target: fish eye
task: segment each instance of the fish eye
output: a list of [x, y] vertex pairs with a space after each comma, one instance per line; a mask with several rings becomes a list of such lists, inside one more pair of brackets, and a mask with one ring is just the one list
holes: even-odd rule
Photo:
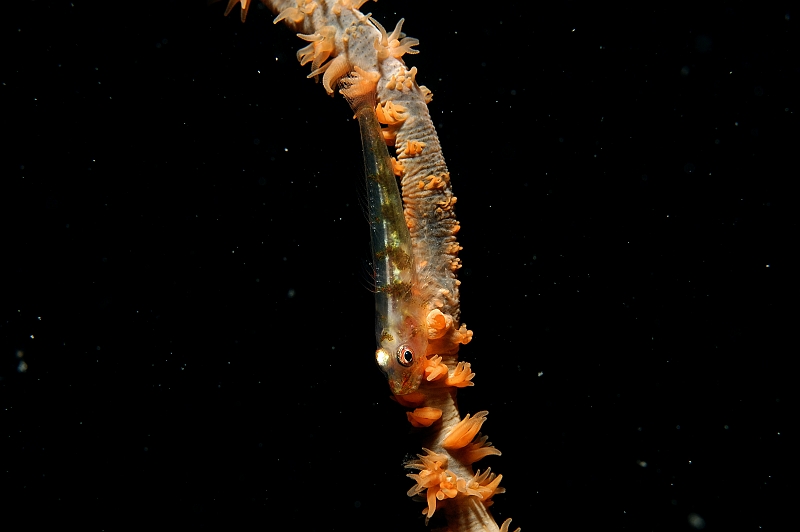
[[396, 356], [397, 360], [402, 366], [407, 367], [412, 366], [414, 359], [414, 353], [412, 349], [405, 345], [402, 345], [398, 348]]

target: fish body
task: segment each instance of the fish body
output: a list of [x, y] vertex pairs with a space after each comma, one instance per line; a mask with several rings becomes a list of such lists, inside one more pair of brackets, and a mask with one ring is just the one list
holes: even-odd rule
[[367, 183], [367, 201], [375, 284], [376, 319], [375, 328], [378, 347], [375, 355], [377, 364], [386, 377], [394, 395], [406, 395], [417, 390], [424, 371], [428, 336], [424, 327], [424, 304], [415, 293], [417, 278], [410, 233], [405, 220], [400, 192], [374, 107], [368, 100], [357, 103], [354, 109], [360, 127]]

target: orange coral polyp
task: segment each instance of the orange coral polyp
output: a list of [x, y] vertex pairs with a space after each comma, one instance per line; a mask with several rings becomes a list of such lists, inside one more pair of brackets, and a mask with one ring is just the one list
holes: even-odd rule
[[439, 490], [436, 495], [437, 500], [443, 500], [446, 498], [454, 498], [458, 493], [457, 485], [458, 477], [451, 471], [447, 469], [439, 485]]
[[336, 29], [332, 26], [325, 26], [313, 34], [307, 35], [301, 34], [297, 34], [298, 37], [311, 43], [297, 52], [298, 60], [302, 66], [312, 61], [312, 71], [316, 72], [335, 50], [335, 41]]
[[413, 392], [413, 393], [400, 396], [401, 395], [392, 395], [391, 398], [401, 405], [408, 408], [416, 407], [420, 406], [425, 400], [425, 396], [420, 392]]
[[290, 7], [283, 10], [278, 15], [273, 21], [274, 25], [284, 20], [289, 20], [296, 24], [299, 24], [304, 21], [307, 15], [312, 15], [318, 4], [313, 0], [296, 0], [297, 7]]
[[[251, 0], [229, 0], [227, 7], [224, 13], [225, 17], [230, 13], [233, 8], [237, 3], [241, 3], [241, 21], [245, 22], [247, 14], [251, 4]], [[214, 0], [212, 1], [218, 1]]]
[[493, 455], [500, 456], [502, 453], [489, 442], [487, 436], [482, 436], [466, 446], [459, 451], [460, 458], [466, 463], [471, 464], [487, 456]]
[[449, 314], [445, 314], [437, 308], [429, 312], [426, 318], [426, 322], [428, 329], [428, 339], [438, 339], [442, 337], [453, 324], [453, 318]]
[[451, 469], [446, 469], [448, 460], [444, 455], [438, 454], [428, 449], [424, 449], [427, 455], [418, 455], [419, 459], [405, 465], [410, 468], [419, 469], [419, 473], [410, 474], [406, 475], [418, 482], [408, 492], [408, 496], [415, 496], [425, 491], [427, 506], [422, 512], [429, 519], [436, 511], [436, 501], [442, 501], [455, 498], [460, 495], [478, 497], [488, 508], [492, 503], [491, 498], [494, 494], [503, 493], [505, 489], [498, 487], [503, 476], [492, 473], [490, 467], [482, 474], [480, 470], [469, 479], [460, 478]]
[[378, 104], [376, 108], [376, 114], [379, 122], [388, 125], [393, 126], [403, 122], [408, 118], [407, 108], [391, 101], [388, 101], [382, 104]]
[[472, 380], [475, 375], [471, 370], [471, 364], [466, 362], [459, 362], [454, 370], [452, 375], [448, 376], [446, 383], [449, 386], [460, 387], [474, 386]]
[[374, 98], [377, 82], [381, 75], [376, 72], [368, 72], [355, 65], [353, 73], [341, 80], [341, 88], [339, 92], [345, 97], [354, 109], [359, 103], [367, 103], [369, 99], [374, 102]]
[[481, 411], [472, 416], [468, 415], [456, 425], [442, 442], [442, 447], [449, 450], [459, 449], [468, 445], [478, 433], [483, 423], [485, 422], [488, 411]]
[[442, 414], [441, 409], [430, 407], [416, 408], [413, 412], [407, 412], [408, 419], [412, 426], [419, 428], [424, 427], [428, 427], [441, 418]]
[[398, 162], [396, 158], [392, 157], [391, 160], [393, 171], [395, 175], [395, 176], [402, 177], [405, 171], [405, 166], [400, 162]]
[[428, 507], [424, 509], [422, 513], [428, 518], [432, 517], [432, 516], [436, 509], [436, 495], [438, 491], [438, 487], [435, 491], [433, 488], [428, 489], [426, 498]]
[[428, 361], [428, 363], [425, 369], [425, 377], [428, 382], [432, 382], [439, 379], [447, 375], [448, 370], [446, 365], [442, 363], [442, 357], [438, 355], [433, 355]]
[[409, 140], [406, 145], [406, 148], [400, 156], [400, 158], [404, 158], [413, 157], [421, 154], [425, 146], [425, 142]]

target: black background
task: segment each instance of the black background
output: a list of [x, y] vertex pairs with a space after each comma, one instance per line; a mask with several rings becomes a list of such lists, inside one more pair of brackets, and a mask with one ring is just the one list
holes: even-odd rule
[[[17, 1], [4, 6], [0, 82], [4, 137], [0, 173], [3, 282], [0, 286], [0, 427], [4, 518], [34, 526], [54, 521], [96, 531], [136, 526], [171, 526], [183, 529], [424, 530], [420, 504], [407, 499], [403, 463], [420, 449], [374, 364], [373, 299], [369, 289], [367, 226], [360, 206], [363, 174], [357, 125], [342, 97], [328, 98], [294, 58], [303, 43], [256, 4], [244, 25], [220, 3]], [[365, 5], [388, 29], [404, 16], [406, 33], [421, 40], [419, 56], [405, 56], [434, 95], [431, 108], [453, 179], [462, 229], [462, 316], [476, 338], [460, 352], [476, 371], [476, 386], [459, 394], [462, 411], [490, 410], [484, 430], [503, 453], [480, 464], [503, 474], [507, 493], [497, 497], [493, 512], [528, 531], [604, 527], [617, 530], [776, 530], [789, 506], [789, 362], [797, 344], [785, 341], [798, 322], [791, 250], [797, 247], [795, 204], [798, 93], [797, 22], [788, 4], [638, 5], [622, 9], [591, 3], [496, 2], [470, 9], [450, 2], [384, 1]]]

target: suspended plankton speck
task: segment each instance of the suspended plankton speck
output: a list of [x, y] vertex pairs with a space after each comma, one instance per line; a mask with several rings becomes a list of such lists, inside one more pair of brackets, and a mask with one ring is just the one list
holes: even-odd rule
[[695, 513], [691, 513], [688, 517], [689, 525], [698, 530], [701, 530], [705, 528], [705, 521], [702, 517]]

